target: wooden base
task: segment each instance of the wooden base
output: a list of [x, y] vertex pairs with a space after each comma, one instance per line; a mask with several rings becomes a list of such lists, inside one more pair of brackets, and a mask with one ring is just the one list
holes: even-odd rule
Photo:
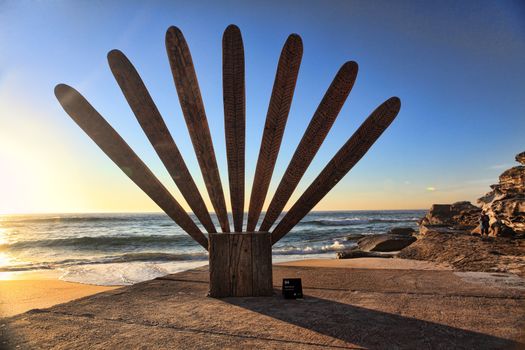
[[272, 275], [271, 234], [267, 232], [251, 232], [249, 233], [209, 233], [209, 242], [210, 296], [219, 298], [224, 297], [258, 296], [271, 296], [273, 291], [272, 282]]

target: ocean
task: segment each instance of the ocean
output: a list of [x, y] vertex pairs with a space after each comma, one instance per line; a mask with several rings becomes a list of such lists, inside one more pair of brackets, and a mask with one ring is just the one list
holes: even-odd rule
[[[100, 285], [126, 285], [207, 264], [207, 253], [163, 213], [142, 214], [61, 214], [0, 216], [0, 273], [24, 271], [53, 270], [59, 272], [61, 280]], [[354, 246], [358, 236], [384, 233], [394, 227], [417, 227], [417, 221], [426, 214], [424, 210], [390, 211], [349, 211], [313, 212], [308, 215], [287, 235], [273, 247], [273, 262], [317, 258], [334, 258], [337, 251]], [[219, 222], [214, 218], [217, 227]]]

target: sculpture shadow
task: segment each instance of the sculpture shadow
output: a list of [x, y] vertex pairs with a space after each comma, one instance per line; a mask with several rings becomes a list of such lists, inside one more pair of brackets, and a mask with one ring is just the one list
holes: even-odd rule
[[274, 297], [258, 298], [226, 298], [221, 300], [227, 303], [300, 327], [365, 348], [378, 349], [453, 349], [463, 348], [472, 349], [523, 349], [525, 345], [511, 340], [490, 335], [409, 317], [384, 312], [307, 295], [301, 300], [288, 300], [281, 297], [281, 291], [276, 289]]

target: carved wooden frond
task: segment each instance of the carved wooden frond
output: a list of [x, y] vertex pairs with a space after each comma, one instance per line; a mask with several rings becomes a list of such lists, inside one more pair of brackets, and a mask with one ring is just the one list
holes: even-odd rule
[[131, 63], [123, 53], [117, 50], [113, 50], [108, 55], [108, 61], [113, 74], [119, 85], [127, 101], [148, 138], [171, 176], [184, 197], [195, 214], [208, 232], [216, 232], [215, 227], [201, 195], [197, 188], [193, 179], [165, 123], [142, 80], [137, 72]]
[[138, 186], [185, 231], [207, 250], [208, 240], [198, 228], [181, 206], [123, 139], [89, 103], [83, 96], [74, 89], [64, 84], [58, 84], [55, 89], [55, 95], [64, 109], [70, 116], [106, 154], [112, 161], [116, 163], [133, 182]]
[[214, 150], [209, 128], [201, 95], [191, 55], [188, 46], [182, 33], [177, 27], [170, 27], [166, 34], [166, 48], [173, 76], [181, 106], [202, 173], [213, 207], [218, 218], [223, 232], [230, 232], [229, 224], [224, 196]]
[[391, 123], [397, 115], [400, 109], [400, 100], [396, 97], [392, 97], [379, 106], [366, 120], [335, 155], [308, 188], [287, 213], [272, 232], [272, 241], [274, 244], [286, 234], [338, 183], [365, 154], [384, 131]]
[[303, 51], [302, 42], [301, 38], [297, 34], [292, 34], [288, 38], [282, 50], [278, 65], [267, 115], [252, 189], [248, 214], [247, 231], [249, 232], [254, 231], [257, 223], [265, 200], [280, 147], [294, 92]]
[[230, 24], [225, 31], [223, 37], [223, 87], [224, 109], [225, 135], [232, 213], [234, 224], [234, 232], [243, 232], [245, 184], [245, 80], [244, 57], [244, 50], [241, 33], [238, 27]]
[[[55, 89], [56, 96], [65, 111], [126, 174], [138, 186], [188, 234], [207, 250], [208, 239], [169, 192], [115, 130], [106, 121], [76, 90], [61, 83]], [[135, 68], [122, 52], [113, 49], [108, 55], [109, 65], [125, 97], [146, 135], [187, 202], [206, 230], [212, 234], [216, 231], [203, 199], [160, 113]], [[166, 33], [166, 48], [180, 104], [209, 196], [223, 232], [230, 232], [230, 228], [224, 195], [208, 123], [189, 48], [181, 31], [171, 26]], [[245, 183], [245, 127], [246, 119], [244, 50], [240, 29], [231, 24], [225, 31], [223, 38], [223, 83], [225, 131], [228, 172], [234, 231], [243, 231]], [[266, 118], [249, 205], [247, 232], [255, 230], [268, 190], [279, 151], [292, 101], [303, 51], [301, 38], [293, 33], [288, 38], [281, 52]], [[339, 70], [316, 110], [278, 186], [259, 230], [267, 232], [276, 221], [325, 139], [354, 84], [358, 68], [356, 62], [347, 62]], [[351, 169], [364, 155], [394, 119], [400, 110], [400, 100], [393, 96], [374, 111], [336, 154], [273, 230], [272, 243], [276, 242], [289, 232]]]
[[346, 63], [341, 67], [324, 96], [309, 124], [284, 174], [273, 198], [269, 206], [259, 231], [269, 231], [271, 227], [279, 216], [320, 147], [332, 126], [353, 86], [357, 75], [358, 67], [354, 61]]

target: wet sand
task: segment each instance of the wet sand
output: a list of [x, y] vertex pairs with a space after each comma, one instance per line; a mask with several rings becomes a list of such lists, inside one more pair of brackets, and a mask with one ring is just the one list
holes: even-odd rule
[[46, 272], [18, 273], [0, 273], [0, 317], [4, 317], [11, 316], [25, 312], [32, 309], [39, 309], [49, 307], [94, 294], [114, 289], [119, 287], [98, 286], [78, 283], [60, 281], [58, 272]]

